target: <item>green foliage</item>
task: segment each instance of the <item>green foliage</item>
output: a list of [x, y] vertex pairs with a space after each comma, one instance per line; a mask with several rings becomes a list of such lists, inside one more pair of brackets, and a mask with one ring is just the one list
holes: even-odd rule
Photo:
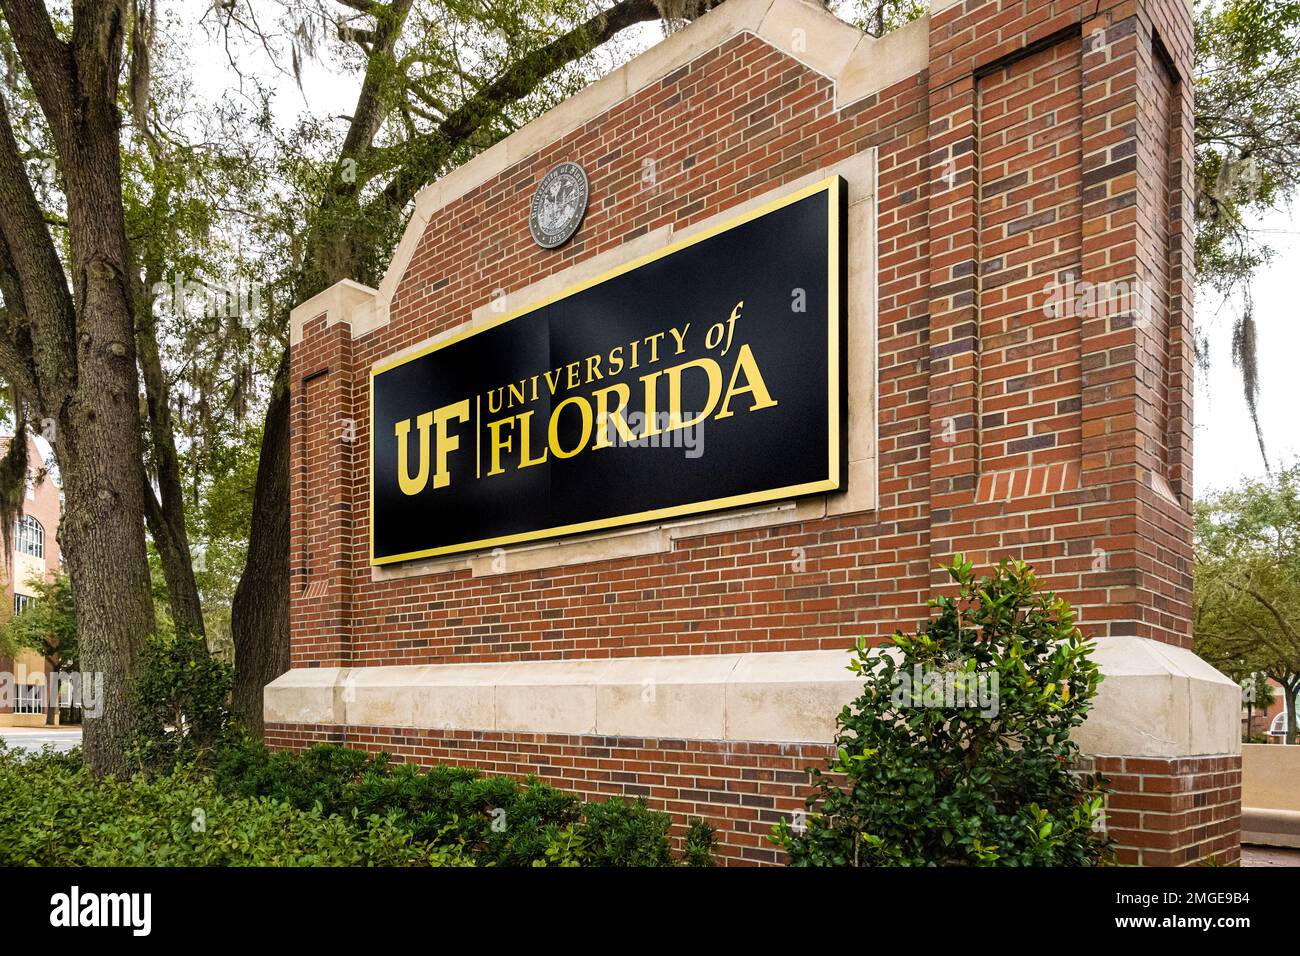
[[187, 465], [199, 472], [202, 485], [198, 504], [189, 520], [195, 547], [194, 573], [203, 605], [209, 646], [233, 660], [233, 637], [231, 627], [231, 611], [234, 595], [243, 571], [252, 518], [252, 505], [262, 437], [261, 421], [241, 428], [225, 429], [207, 439], [203, 446], [203, 459], [186, 458]]
[[703, 819], [696, 818], [689, 822], [683, 854], [683, 863], [688, 866], [699, 867], [710, 867], [714, 865], [712, 852], [716, 837], [716, 828]]
[[377, 813], [392, 814], [416, 839], [439, 840], [447, 834], [481, 862], [502, 865], [525, 865], [543, 852], [555, 831], [579, 819], [580, 803], [576, 798], [532, 779], [520, 783], [506, 778], [484, 777], [473, 770], [439, 765], [427, 771], [411, 764], [392, 764], [387, 756], [325, 745], [314, 746], [301, 755], [274, 753], [254, 744], [228, 748], [220, 754], [213, 774], [224, 791], [240, 795], [270, 797], [300, 808], [320, 806], [327, 812], [344, 815]]
[[[410, 763], [392, 763], [387, 756], [324, 744], [311, 747], [301, 755], [269, 750], [256, 742], [242, 741], [216, 750], [211, 773], [219, 789], [233, 796], [270, 798], [300, 809], [316, 808], [345, 817], [382, 815], [419, 841], [453, 845], [480, 865], [519, 866], [540, 865], [665, 866], [674, 864], [669, 841], [670, 817], [645, 807], [644, 802], [611, 801], [585, 805], [574, 796], [531, 777], [522, 781], [485, 776], [473, 769], [439, 765], [426, 770]], [[708, 824], [696, 823], [689, 832], [684, 860], [689, 865], [709, 865], [714, 834]]]
[[46, 753], [33, 756], [0, 746], [0, 839], [0, 866], [419, 866], [470, 865], [454, 845], [433, 846], [418, 840], [384, 815], [329, 815], [314, 807], [303, 810], [272, 799], [232, 797], [220, 792], [210, 780], [197, 776], [137, 777], [129, 781], [94, 781], [75, 756]]
[[1300, 188], [1300, 0], [1197, 0], [1195, 7], [1195, 99], [1196, 262], [1198, 280], [1223, 292], [1247, 278], [1270, 253], [1251, 232], [1250, 220], [1266, 210], [1283, 206]]
[[[1199, 500], [1194, 511], [1195, 576], [1193, 589], [1195, 646], [1198, 654], [1240, 682], [1258, 673], [1281, 684], [1289, 712], [1288, 742], [1296, 742], [1295, 705], [1300, 688], [1300, 464], [1266, 478]], [[1257, 695], [1264, 682], [1254, 681]]]
[[77, 666], [79, 657], [74, 603], [69, 580], [65, 572], [59, 571], [52, 580], [46, 580], [43, 575], [34, 575], [26, 584], [34, 598], [21, 614], [16, 614], [0, 625], [0, 648], [7, 646], [14, 648], [24, 647], [34, 650], [59, 670], [71, 670]]
[[150, 637], [134, 690], [137, 728], [131, 755], [134, 764], [144, 770], [166, 769], [179, 762], [188, 762], [204, 758], [231, 730], [229, 702], [234, 673], [231, 665], [209, 654], [202, 638], [184, 634]]
[[892, 649], [874, 653], [861, 641], [850, 669], [865, 679], [864, 692], [838, 717], [837, 754], [827, 770], [811, 770], [816, 787], [807, 820], [782, 821], [774, 828], [773, 841], [787, 850], [791, 865], [1090, 865], [1106, 860], [1109, 842], [1093, 828], [1102, 808], [1103, 780], [1070, 772], [1079, 752], [1068, 736], [1084, 719], [1101, 677], [1066, 601], [1041, 589], [1029, 565], [1005, 560], [982, 580], [959, 554], [948, 570], [957, 594], [932, 599], [938, 615], [917, 635], [895, 634]]
[[582, 826], [578, 832], [584, 848], [582, 855], [585, 864], [594, 866], [651, 867], [667, 866], [673, 863], [668, 841], [670, 818], [665, 814], [649, 810], [643, 800], [631, 801], [614, 798], [606, 802], [588, 805]]
[[[0, 833], [0, 865], [126, 866], [319, 865], [671, 866], [675, 864], [669, 841], [670, 818], [637, 800], [585, 805], [574, 796], [537, 781], [487, 777], [474, 770], [444, 766], [423, 770], [411, 764], [392, 764], [386, 756], [321, 744], [300, 755], [269, 751], [259, 743], [229, 738], [209, 754], [210, 772], [186, 764], [167, 774], [140, 774], [127, 781], [92, 779], [82, 766], [79, 753], [9, 751], [0, 743]], [[712, 866], [713, 829], [701, 820], [691, 822], [681, 863], [693, 866]]]

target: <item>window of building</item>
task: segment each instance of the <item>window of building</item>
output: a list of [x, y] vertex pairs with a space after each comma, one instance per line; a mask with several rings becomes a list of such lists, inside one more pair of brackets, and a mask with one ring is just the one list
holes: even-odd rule
[[15, 615], [21, 614], [35, 599], [30, 595], [14, 593], [14, 611]]
[[14, 539], [14, 547], [16, 552], [39, 558], [44, 558], [44, 534], [43, 527], [39, 521], [32, 516], [23, 514], [16, 519]]
[[45, 687], [41, 684], [29, 684], [27, 685], [18, 685], [14, 712], [18, 714], [39, 714], [45, 711], [44, 699]]

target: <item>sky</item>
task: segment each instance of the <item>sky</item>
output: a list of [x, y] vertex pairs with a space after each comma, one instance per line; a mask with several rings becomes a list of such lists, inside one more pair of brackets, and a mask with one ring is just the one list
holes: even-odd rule
[[[1300, 295], [1295, 278], [1300, 275], [1300, 219], [1295, 210], [1277, 210], [1257, 223], [1265, 240], [1275, 251], [1275, 258], [1256, 275], [1252, 287], [1259, 344], [1260, 414], [1267, 453], [1273, 466], [1291, 466], [1300, 454], [1300, 427], [1297, 423], [1297, 411], [1300, 407], [1300, 377], [1295, 366], [1300, 349]], [[1195, 409], [1194, 480], [1197, 496], [1229, 487], [1247, 478], [1263, 477], [1264, 467], [1251, 423], [1238, 371], [1231, 364], [1231, 337], [1233, 321], [1240, 312], [1240, 301], [1224, 304], [1214, 295], [1200, 294], [1196, 306], [1197, 326], [1210, 340], [1210, 366], [1208, 373], [1198, 372]]]
[[[1259, 341], [1260, 411], [1268, 457], [1273, 465], [1291, 465], [1300, 455], [1300, 425], [1295, 421], [1300, 404], [1300, 375], [1295, 367], [1300, 341], [1295, 277], [1300, 276], [1300, 216], [1291, 210], [1278, 210], [1257, 223], [1267, 243], [1275, 249], [1275, 258], [1261, 269], [1252, 285]], [[1265, 475], [1237, 369], [1233, 366], [1230, 347], [1233, 322], [1240, 309], [1240, 301], [1224, 302], [1215, 295], [1199, 294], [1196, 301], [1197, 330], [1209, 338], [1209, 372], [1197, 371], [1195, 410], [1194, 483], [1197, 496]], [[308, 60], [304, 63], [302, 89], [287, 75], [276, 84], [276, 112], [286, 126], [302, 112], [335, 117], [351, 113], [359, 86], [358, 75], [333, 71], [327, 63]], [[185, 18], [192, 35], [195, 90], [201, 96], [217, 99], [237, 79], [221, 49], [197, 28], [194, 8], [202, 5], [189, 3], [174, 8]], [[663, 35], [658, 25], [642, 25], [632, 42], [648, 47]], [[261, 65], [255, 52], [246, 53], [245, 66]]]

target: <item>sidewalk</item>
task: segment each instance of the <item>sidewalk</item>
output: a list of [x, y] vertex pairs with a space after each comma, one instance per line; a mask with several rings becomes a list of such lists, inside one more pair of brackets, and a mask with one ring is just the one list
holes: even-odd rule
[[1295, 867], [1300, 866], [1300, 849], [1252, 845], [1242, 845], [1241, 867]]

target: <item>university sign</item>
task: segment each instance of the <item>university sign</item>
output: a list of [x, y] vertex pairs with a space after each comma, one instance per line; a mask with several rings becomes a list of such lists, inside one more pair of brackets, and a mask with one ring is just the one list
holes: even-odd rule
[[833, 176], [519, 311], [374, 367], [371, 374], [371, 563], [383, 564], [838, 490], [845, 482], [845, 186]]
[[[1117, 205], [1178, 191], [1195, 145], [1180, 132], [1192, 110], [1192, 17], [1182, 3], [1065, 10], [1044, 33], [1045, 2], [936, 3], [906, 26], [874, 38], [804, 0], [723, 3], [421, 191], [392, 261], [375, 287], [344, 279], [291, 310], [291, 669], [265, 688], [264, 727], [270, 745], [288, 750], [353, 735], [402, 759], [538, 775], [592, 798], [642, 795], [685, 827], [684, 807], [716, 827], [721, 859], [736, 864], [784, 862], [782, 849], [759, 840], [730, 783], [743, 772], [757, 801], [792, 808], [811, 792], [786, 778], [824, 758], [842, 708], [863, 695], [853, 650], [930, 620], [938, 566], [970, 554], [982, 573], [1003, 559], [1024, 560], [1072, 606], [1107, 688], [1070, 740], [1127, 798], [1144, 800], [1141, 821], [1105, 820], [1122, 864], [1235, 863], [1241, 834], [1240, 688], [1193, 654], [1191, 643], [1193, 325], [1186, 267], [1193, 225], [1177, 202], [1151, 205], [1140, 231], [1108, 228]], [[984, 671], [955, 682], [921, 664], [886, 688], [897, 706], [1004, 716], [1007, 685]], [[1099, 84], [1079, 40], [1097, 21], [1132, 68]], [[1169, 155], [1156, 164], [1118, 150], [1101, 166], [1119, 126]], [[979, 137], [953, 122], [955, 88], [979, 91]], [[1133, 570], [1123, 581], [1089, 557], [1098, 541]], [[931, 189], [936, 164], [962, 165], [962, 189]], [[356, 420], [359, 444], [337, 441], [338, 422]], [[617, 740], [624, 773], [609, 775], [609, 741]], [[1126, 717], [1131, 700], [1143, 701], [1141, 727]]]

